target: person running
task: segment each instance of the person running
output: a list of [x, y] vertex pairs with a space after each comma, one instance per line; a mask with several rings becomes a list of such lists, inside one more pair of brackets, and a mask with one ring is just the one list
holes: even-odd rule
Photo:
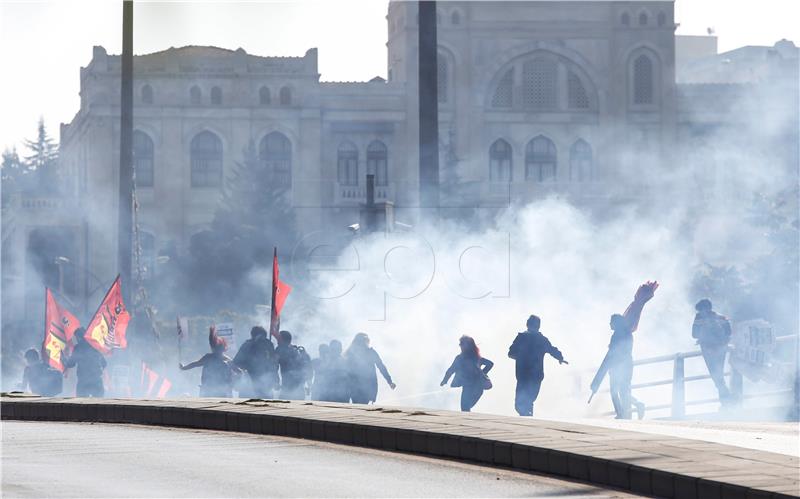
[[234, 375], [241, 372], [224, 353], [227, 349], [227, 342], [216, 334], [213, 324], [209, 329], [209, 341], [211, 352], [204, 355], [198, 360], [186, 365], [179, 364], [180, 370], [189, 370], [202, 366], [200, 392], [200, 397], [231, 397], [234, 379]]
[[349, 373], [349, 380], [350, 398], [353, 403], [368, 404], [376, 401], [378, 389], [376, 367], [393, 391], [396, 387], [388, 371], [377, 352], [371, 347], [368, 335], [364, 333], [357, 333], [354, 338], [345, 356]]
[[235, 366], [247, 372], [251, 382], [252, 389], [248, 395], [260, 398], [271, 398], [277, 381], [277, 362], [273, 344], [268, 337], [268, 332], [262, 327], [256, 326], [251, 329], [251, 338], [243, 343], [233, 360]]
[[724, 368], [731, 332], [731, 326], [729, 320], [724, 316], [713, 311], [711, 301], [707, 299], [702, 299], [695, 306], [697, 312], [692, 327], [692, 337], [696, 339], [699, 345], [710, 375], [716, 387], [720, 401], [724, 405], [728, 405], [731, 401], [731, 394], [724, 378]]
[[541, 319], [535, 315], [531, 315], [526, 322], [526, 331], [518, 333], [509, 349], [508, 357], [516, 361], [515, 371], [517, 382], [515, 396], [515, 410], [521, 416], [532, 416], [534, 404], [538, 396], [544, 376], [543, 364], [545, 354], [551, 355], [561, 364], [568, 364], [559, 349], [552, 345], [548, 339], [540, 331]]
[[39, 352], [35, 349], [31, 348], [25, 352], [24, 356], [26, 363], [20, 388], [24, 391], [28, 390], [32, 393], [44, 396], [52, 397], [61, 393], [63, 385], [63, 377], [60, 372], [50, 367], [46, 359], [40, 359]]
[[606, 355], [591, 384], [593, 394], [597, 392], [606, 373], [609, 373], [612, 402], [616, 413], [616, 419], [631, 419], [632, 407], [636, 408], [639, 420], [643, 418], [645, 409], [644, 404], [633, 398], [631, 392], [631, 385], [633, 370], [633, 359], [632, 355], [633, 341], [633, 334], [637, 329], [644, 305], [652, 298], [659, 285], [654, 281], [648, 281], [637, 289], [633, 302], [629, 305], [624, 314], [613, 314], [610, 319], [610, 327], [613, 332]]
[[450, 377], [454, 375], [451, 387], [462, 387], [460, 406], [462, 412], [470, 412], [481, 397], [485, 389], [492, 388], [487, 374], [493, 367], [493, 362], [480, 356], [480, 352], [473, 338], [465, 335], [458, 340], [461, 353], [457, 355], [441, 381], [440, 386], [446, 385]]
[[65, 368], [69, 368], [77, 366], [77, 378], [76, 395], [79, 397], [104, 397], [104, 386], [102, 376], [107, 363], [103, 355], [90, 344], [85, 338], [85, 328], [82, 327], [75, 330], [74, 336], [77, 338], [77, 343], [73, 350], [72, 354], [62, 361]]

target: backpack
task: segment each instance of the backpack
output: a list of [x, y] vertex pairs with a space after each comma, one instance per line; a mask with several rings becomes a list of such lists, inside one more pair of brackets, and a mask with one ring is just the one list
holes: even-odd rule
[[313, 370], [311, 358], [303, 346], [294, 346], [295, 352], [291, 363], [291, 367], [294, 372], [296, 372], [301, 379], [311, 379]]
[[700, 342], [717, 343], [727, 343], [730, 335], [730, 328], [728, 320], [723, 316], [715, 314], [713, 316], [701, 319], [698, 325], [700, 330], [698, 335], [698, 339]]

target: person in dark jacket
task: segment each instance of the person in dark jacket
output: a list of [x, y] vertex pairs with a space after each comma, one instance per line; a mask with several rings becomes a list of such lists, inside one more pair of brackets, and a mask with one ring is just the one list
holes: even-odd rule
[[243, 343], [233, 360], [235, 366], [247, 372], [251, 382], [252, 390], [246, 395], [262, 398], [271, 398], [277, 383], [277, 362], [274, 347], [268, 336], [267, 331], [262, 327], [256, 326], [251, 329], [251, 338]]
[[49, 366], [46, 359], [40, 359], [39, 352], [35, 349], [31, 348], [25, 352], [26, 366], [23, 373], [23, 377], [20, 387], [23, 391], [28, 390], [32, 393], [44, 396], [52, 397], [61, 393], [63, 385], [63, 377], [61, 373]]
[[516, 361], [516, 376], [517, 382], [515, 398], [515, 409], [520, 416], [533, 416], [533, 403], [537, 399], [544, 376], [543, 363], [545, 354], [549, 354], [562, 364], [567, 364], [562, 354], [539, 330], [541, 321], [539, 317], [531, 314], [526, 323], [527, 330], [518, 334], [509, 349], [508, 356]]
[[367, 404], [376, 401], [378, 389], [376, 369], [378, 369], [392, 390], [396, 388], [388, 371], [377, 352], [371, 347], [368, 335], [364, 333], [357, 333], [354, 338], [345, 356], [349, 373], [350, 398], [353, 403]]
[[332, 340], [329, 344], [326, 373], [327, 378], [326, 385], [326, 390], [322, 400], [334, 402], [346, 403], [350, 401], [349, 380], [348, 364], [342, 354], [343, 348], [342, 343], [338, 340]]
[[720, 401], [724, 406], [731, 402], [731, 394], [725, 382], [724, 375], [724, 368], [731, 331], [730, 323], [727, 318], [713, 311], [711, 300], [703, 299], [696, 304], [696, 314], [692, 328], [692, 337], [696, 339], [699, 345], [710, 375], [717, 389]]
[[180, 370], [189, 370], [202, 366], [200, 392], [200, 397], [231, 397], [234, 379], [234, 375], [240, 373], [239, 367], [234, 366], [230, 358], [225, 355], [227, 344], [224, 339], [216, 335], [215, 327], [211, 326], [209, 330], [209, 341], [211, 352], [204, 355], [198, 360], [187, 365], [179, 364]]
[[107, 363], [103, 355], [90, 344], [84, 337], [85, 332], [85, 328], [79, 328], [75, 330], [74, 336], [78, 339], [71, 355], [62, 361], [65, 368], [69, 368], [77, 366], [77, 378], [76, 395], [79, 397], [104, 397], [104, 388], [102, 376]]
[[494, 365], [492, 361], [481, 357], [480, 352], [473, 338], [465, 335], [458, 340], [461, 353], [457, 355], [441, 381], [440, 386], [444, 386], [454, 374], [452, 387], [462, 387], [460, 406], [462, 412], [470, 412], [481, 397], [485, 389], [490, 389], [491, 385], [487, 375]]
[[288, 331], [280, 331], [276, 351], [280, 372], [281, 383], [280, 388], [280, 396], [285, 399], [292, 400], [305, 400], [307, 385], [311, 380], [312, 376], [311, 360], [308, 354], [303, 347], [292, 344], [292, 334]]
[[319, 355], [317, 358], [312, 360], [313, 380], [311, 387], [311, 400], [325, 400], [328, 392], [328, 368], [329, 344], [325, 343], [319, 345], [318, 349]]

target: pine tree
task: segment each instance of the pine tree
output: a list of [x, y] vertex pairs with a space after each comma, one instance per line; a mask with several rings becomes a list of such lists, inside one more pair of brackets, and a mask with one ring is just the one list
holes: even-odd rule
[[30, 150], [31, 154], [25, 157], [25, 163], [28, 170], [35, 173], [36, 188], [51, 192], [57, 191], [60, 183], [58, 176], [58, 145], [48, 134], [46, 130], [43, 118], [40, 117], [38, 124], [38, 132], [35, 140], [25, 140], [25, 146]]
[[0, 167], [3, 182], [10, 180], [15, 180], [22, 174], [26, 173], [26, 166], [20, 159], [15, 146], [14, 148], [5, 150], [2, 154], [2, 164]]

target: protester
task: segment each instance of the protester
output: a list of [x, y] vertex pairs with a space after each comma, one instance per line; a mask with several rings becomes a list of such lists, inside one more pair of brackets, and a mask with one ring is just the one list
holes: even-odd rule
[[307, 383], [311, 380], [312, 374], [311, 361], [310, 357], [303, 347], [292, 344], [292, 334], [288, 331], [280, 331], [276, 351], [280, 372], [280, 394], [281, 398], [292, 400], [304, 400], [307, 388]]
[[264, 398], [271, 398], [277, 383], [277, 358], [274, 347], [265, 328], [256, 325], [250, 332], [251, 338], [243, 343], [233, 360], [233, 364], [240, 369], [246, 371], [250, 379], [251, 390], [241, 390], [240, 395]]
[[318, 358], [312, 360], [313, 380], [311, 388], [311, 400], [323, 400], [328, 390], [328, 368], [329, 346], [328, 344], [320, 344], [318, 348], [319, 356]]
[[596, 393], [606, 373], [609, 372], [611, 396], [616, 414], [616, 419], [631, 419], [631, 409], [635, 405], [638, 418], [643, 419], [645, 409], [644, 404], [633, 398], [631, 392], [631, 385], [633, 370], [633, 359], [632, 355], [633, 341], [632, 333], [637, 330], [642, 311], [646, 302], [653, 298], [655, 291], [658, 287], [658, 283], [648, 281], [637, 289], [633, 302], [629, 305], [624, 314], [615, 314], [611, 316], [610, 325], [613, 332], [607, 353], [591, 385], [592, 392]]
[[329, 344], [326, 373], [327, 380], [325, 384], [326, 388], [320, 399], [325, 401], [346, 403], [350, 401], [349, 374], [347, 361], [342, 354], [343, 348], [342, 343], [338, 340], [332, 340]]
[[50, 397], [55, 396], [61, 393], [63, 386], [63, 377], [61, 373], [49, 366], [46, 359], [40, 359], [39, 352], [35, 349], [31, 348], [25, 352], [24, 357], [26, 362], [26, 366], [23, 373], [22, 381], [19, 386], [23, 391], [30, 390], [31, 393]]
[[710, 375], [716, 387], [720, 401], [724, 405], [728, 405], [731, 401], [731, 394], [725, 382], [724, 375], [724, 368], [728, 345], [731, 334], [731, 325], [727, 318], [713, 311], [711, 301], [707, 299], [702, 299], [695, 306], [697, 312], [692, 327], [692, 337], [696, 339], [699, 345]]
[[77, 378], [76, 395], [79, 397], [104, 397], [104, 388], [102, 376], [107, 363], [103, 355], [88, 342], [85, 337], [85, 328], [82, 327], [75, 330], [74, 337], [77, 337], [77, 343], [73, 350], [72, 354], [65, 359], [62, 356], [62, 361], [65, 368], [69, 368], [77, 366]]
[[481, 357], [480, 352], [473, 338], [465, 335], [460, 338], [459, 343], [461, 353], [457, 355], [441, 381], [440, 386], [446, 385], [451, 376], [455, 375], [451, 387], [462, 387], [460, 406], [462, 412], [470, 412], [481, 397], [485, 389], [491, 388], [491, 383], [488, 377], [488, 373], [494, 365], [492, 361]]
[[180, 370], [187, 370], [202, 367], [200, 391], [200, 397], [231, 397], [234, 378], [240, 371], [224, 353], [227, 348], [227, 342], [216, 334], [213, 324], [209, 329], [209, 341], [211, 352], [204, 355], [198, 360], [187, 365], [179, 364]]
[[564, 359], [562, 353], [539, 331], [541, 322], [539, 317], [531, 314], [526, 323], [526, 331], [518, 333], [509, 349], [508, 356], [516, 361], [515, 371], [517, 382], [515, 396], [515, 410], [521, 416], [533, 416], [533, 404], [537, 399], [544, 376], [543, 362], [545, 354], [549, 354], [561, 364], [569, 364]]
[[376, 401], [378, 389], [376, 368], [379, 370], [392, 390], [396, 388], [388, 371], [377, 352], [371, 347], [368, 335], [364, 333], [357, 333], [354, 338], [345, 356], [348, 367], [349, 377], [350, 397], [353, 403], [367, 404]]

